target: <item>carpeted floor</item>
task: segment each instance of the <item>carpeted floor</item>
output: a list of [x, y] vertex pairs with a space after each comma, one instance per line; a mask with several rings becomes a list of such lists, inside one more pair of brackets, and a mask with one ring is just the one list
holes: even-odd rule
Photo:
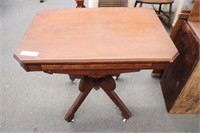
[[[116, 92], [121, 98], [130, 110], [133, 115], [127, 122], [123, 123], [122, 120], [121, 113], [115, 105], [111, 101], [102, 90], [97, 91], [93, 90], [79, 109], [76, 114], [74, 123], [67, 123], [64, 119], [65, 114], [79, 93], [78, 89], [78, 84], [79, 80], [75, 80], [75, 85], [71, 83], [67, 75], [50, 75], [40, 72], [32, 72], [28, 73], [24, 71], [18, 63], [13, 57], [13, 53], [20, 42], [28, 26], [35, 15], [38, 12], [45, 9], [60, 8], [74, 8], [75, 4], [74, 0], [47, 0], [42, 4], [37, 0], [0, 0], [0, 51], [0, 75], [1, 79], [0, 88], [0, 133], [31, 133], [35, 132], [40, 133], [74, 133], [79, 132], [84, 133], [93, 132], [98, 133], [103, 132], [103, 133], [148, 132], [200, 132], [199, 125], [199, 115], [189, 115], [169, 114], [166, 110], [162, 93], [158, 79], [151, 78], [151, 71], [147, 70], [134, 73], [122, 74], [116, 82], [117, 84]], [[91, 0], [90, 2], [86, 1], [87, 6], [96, 0]]]

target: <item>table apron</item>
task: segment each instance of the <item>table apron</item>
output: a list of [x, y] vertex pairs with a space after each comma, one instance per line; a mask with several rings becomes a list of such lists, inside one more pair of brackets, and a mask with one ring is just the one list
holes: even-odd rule
[[85, 64], [87, 63], [79, 64], [48, 64], [21, 64], [26, 71], [44, 71], [45, 73], [54, 74], [52, 73], [69, 74], [89, 75], [92, 77], [101, 77], [107, 75], [111, 75], [118, 74], [122, 73], [135, 72], [139, 71], [143, 69], [165, 69], [168, 65], [169, 64], [165, 62], [161, 62], [149, 63], [150, 62], [144, 63], [139, 63], [141, 62], [137, 63], [103, 63], [89, 64], [91, 63]]

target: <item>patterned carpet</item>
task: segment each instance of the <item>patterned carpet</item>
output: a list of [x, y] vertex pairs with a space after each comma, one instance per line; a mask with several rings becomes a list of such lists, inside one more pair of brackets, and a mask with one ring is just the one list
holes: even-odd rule
[[128, 5], [128, 0], [99, 0], [98, 7], [127, 7]]

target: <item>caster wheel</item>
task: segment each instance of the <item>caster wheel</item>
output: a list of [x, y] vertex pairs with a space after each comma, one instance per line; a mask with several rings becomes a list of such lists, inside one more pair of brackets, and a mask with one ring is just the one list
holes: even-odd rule
[[118, 81], [120, 74], [116, 74], [118, 75], [114, 75], [116, 81], [117, 79]]
[[69, 122], [72, 123], [76, 120], [73, 119]]
[[115, 80], [119, 80], [117, 79], [120, 77], [116, 76]]
[[72, 84], [75, 84], [75, 80], [71, 80]]
[[43, 1], [45, 0], [40, 0], [41, 3], [45, 2]]
[[122, 121], [125, 123], [127, 121], [126, 117], [125, 119], [124, 117]]

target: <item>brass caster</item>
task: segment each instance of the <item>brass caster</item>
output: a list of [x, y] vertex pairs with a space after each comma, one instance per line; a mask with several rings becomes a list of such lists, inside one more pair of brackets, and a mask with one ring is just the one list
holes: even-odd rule
[[76, 120], [73, 119], [69, 122], [72, 123]]
[[75, 84], [75, 80], [71, 80], [72, 84]]
[[116, 81], [117, 79], [118, 81], [120, 74], [116, 74], [118, 75], [114, 75]]
[[123, 118], [123, 119], [124, 124], [127, 120], [126, 118]]

